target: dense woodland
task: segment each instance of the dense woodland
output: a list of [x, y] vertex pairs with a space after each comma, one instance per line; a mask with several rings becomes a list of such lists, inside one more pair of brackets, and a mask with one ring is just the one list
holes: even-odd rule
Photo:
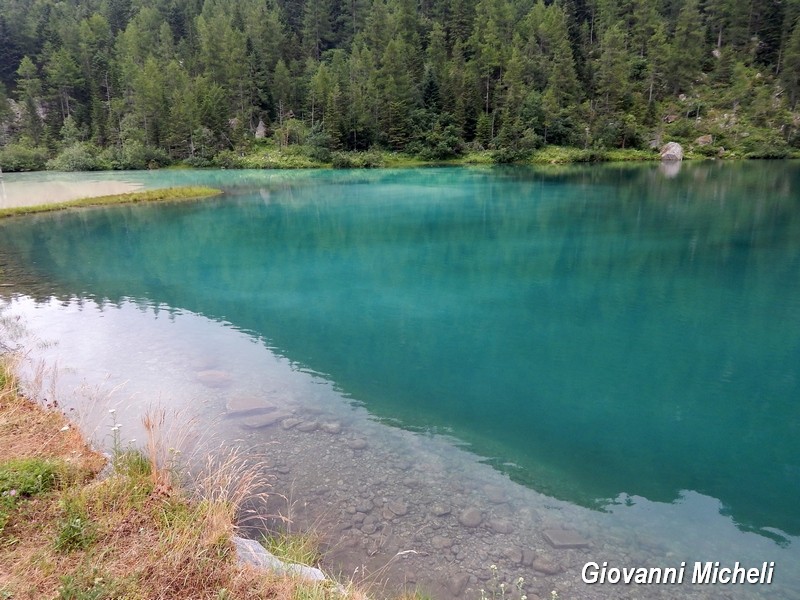
[[492, 151], [497, 160], [514, 160], [548, 144], [588, 149], [649, 148], [673, 138], [702, 154], [727, 156], [786, 156], [800, 146], [800, 0], [381, 0], [0, 0], [0, 166], [8, 170], [42, 167], [48, 158], [53, 168], [134, 168], [180, 160], [199, 165], [264, 148], [301, 152], [323, 163], [339, 150], [397, 150], [429, 160], [443, 159], [478, 150]]

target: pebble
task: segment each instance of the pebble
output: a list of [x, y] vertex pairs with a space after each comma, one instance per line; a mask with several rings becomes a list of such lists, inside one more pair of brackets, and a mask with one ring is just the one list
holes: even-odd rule
[[306, 421], [297, 425], [297, 430], [303, 432], [307, 432], [307, 433], [315, 431], [319, 428], [319, 423], [316, 421]]
[[373, 502], [369, 499], [364, 499], [359, 501], [355, 508], [356, 511], [362, 513], [366, 513], [370, 512], [373, 508]]
[[490, 528], [496, 533], [501, 534], [508, 534], [512, 533], [513, 529], [513, 525], [509, 521], [497, 519], [492, 519], [489, 524]]
[[503, 553], [505, 557], [515, 564], [520, 565], [523, 561], [523, 552], [520, 548], [514, 547], [510, 547], [505, 549]]
[[347, 441], [347, 446], [352, 449], [357, 450], [365, 449], [367, 446], [367, 442], [363, 439], [358, 438], [352, 439]]
[[395, 515], [399, 516], [403, 516], [407, 514], [408, 508], [406, 504], [402, 502], [397, 501], [388, 503], [387, 508]]
[[438, 550], [442, 550], [448, 548], [452, 546], [452, 541], [449, 539], [443, 536], [436, 535], [431, 539], [431, 543], [434, 548]]
[[530, 549], [526, 548], [522, 550], [523, 557], [522, 560], [523, 565], [528, 566], [532, 566], [534, 558], [534, 552]]
[[460, 573], [450, 577], [447, 586], [448, 591], [454, 596], [460, 596], [463, 592], [469, 580], [469, 575], [465, 573]]
[[364, 523], [361, 529], [362, 532], [368, 535], [373, 534], [377, 529], [376, 525], [373, 523]]
[[483, 520], [483, 517], [480, 511], [476, 508], [468, 508], [460, 513], [458, 520], [461, 525], [465, 527], [474, 528], [479, 526]]
[[289, 418], [282, 421], [281, 425], [283, 429], [288, 430], [292, 429], [298, 425], [302, 422], [300, 419], [294, 418]]
[[561, 567], [557, 564], [547, 559], [543, 558], [538, 558], [532, 562], [532, 568], [536, 571], [542, 573], [546, 575], [553, 575], [557, 574], [561, 572]]
[[431, 506], [431, 513], [433, 516], [440, 517], [448, 515], [451, 511], [450, 507], [443, 505], [437, 505], [439, 504]]

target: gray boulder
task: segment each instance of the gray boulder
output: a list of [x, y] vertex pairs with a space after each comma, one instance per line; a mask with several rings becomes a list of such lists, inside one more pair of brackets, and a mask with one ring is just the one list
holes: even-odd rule
[[661, 148], [660, 155], [662, 161], [683, 161], [684, 152], [682, 146], [676, 142], [669, 142]]

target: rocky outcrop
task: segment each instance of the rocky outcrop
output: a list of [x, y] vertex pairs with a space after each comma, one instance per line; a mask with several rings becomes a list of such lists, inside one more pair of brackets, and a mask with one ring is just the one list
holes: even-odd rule
[[684, 152], [682, 146], [676, 142], [669, 142], [661, 148], [660, 155], [662, 161], [683, 161]]
[[713, 143], [713, 136], [709, 134], [697, 137], [694, 142], [697, 146], [707, 146]]
[[255, 139], [264, 139], [266, 136], [266, 126], [263, 120], [259, 120], [255, 132]]

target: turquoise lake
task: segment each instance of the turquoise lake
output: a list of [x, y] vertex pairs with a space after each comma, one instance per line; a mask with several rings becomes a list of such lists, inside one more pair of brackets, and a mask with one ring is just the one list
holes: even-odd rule
[[[150, 187], [189, 183], [214, 184], [227, 192], [219, 198], [181, 204], [116, 207], [16, 218], [0, 223], [0, 263], [4, 268], [9, 310], [66, 338], [67, 356], [48, 348], [48, 358], [69, 362], [84, 351], [97, 364], [91, 349], [136, 374], [135, 356], [125, 349], [165, 314], [176, 324], [163, 335], [199, 348], [224, 329], [248, 341], [224, 353], [232, 374], [244, 364], [252, 392], [265, 389], [254, 352], [267, 352], [299, 382], [281, 384], [329, 409], [335, 397], [377, 427], [457, 449], [505, 483], [504, 494], [536, 494], [580, 511], [588, 532], [610, 527], [627, 506], [649, 506], [656, 512], [704, 498], [703, 511], [664, 518], [663, 531], [687, 529], [707, 538], [726, 527], [717, 556], [712, 541], [701, 557], [682, 557], [691, 549], [659, 547], [643, 562], [670, 566], [676, 559], [776, 561], [777, 587], [745, 590], [756, 597], [800, 598], [798, 547], [800, 540], [800, 164], [793, 162], [685, 164], [675, 174], [655, 165], [540, 168], [436, 168], [397, 170], [290, 172], [206, 171], [80, 175], [85, 178], [116, 178]], [[180, 362], [181, 349], [151, 344], [152, 360], [162, 351], [170, 372], [221, 369], [217, 363]], [[609, 560], [585, 551], [563, 558], [562, 586], [578, 585], [581, 560]], [[104, 319], [131, 324], [100, 336]], [[587, 597], [624, 597], [619, 590], [591, 591]], [[5, 186], [47, 175], [5, 176]], [[442, 522], [451, 539], [466, 540], [447, 520]], [[644, 597], [660, 597], [669, 590], [645, 589]], [[707, 589], [707, 598], [721, 597], [722, 589]], [[636, 545], [623, 556], [637, 560]]]

